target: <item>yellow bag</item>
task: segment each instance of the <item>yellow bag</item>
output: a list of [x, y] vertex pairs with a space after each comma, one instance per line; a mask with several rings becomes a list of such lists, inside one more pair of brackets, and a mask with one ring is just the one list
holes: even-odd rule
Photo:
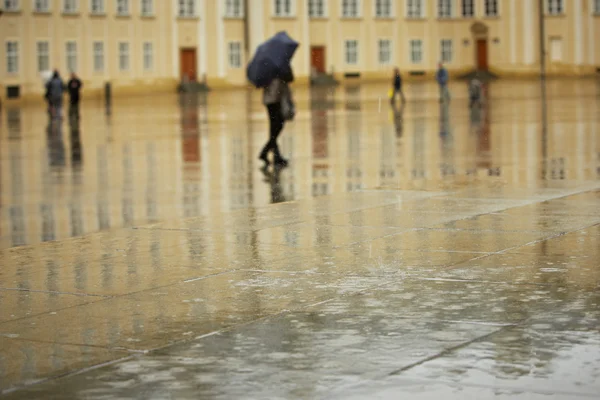
[[394, 89], [392, 88], [390, 88], [388, 92], [388, 98], [391, 98], [389, 99], [393, 98], [394, 94]]

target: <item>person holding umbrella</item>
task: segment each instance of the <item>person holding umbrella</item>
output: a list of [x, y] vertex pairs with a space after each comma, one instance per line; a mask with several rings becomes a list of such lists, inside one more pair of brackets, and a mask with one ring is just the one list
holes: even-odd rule
[[248, 79], [258, 88], [263, 88], [263, 103], [267, 109], [269, 120], [269, 138], [259, 155], [259, 159], [263, 161], [266, 168], [270, 163], [268, 156], [269, 152], [273, 152], [273, 162], [276, 167], [284, 167], [288, 165], [288, 161], [281, 155], [277, 140], [283, 129], [286, 120], [292, 120], [295, 113], [291, 92], [289, 85], [294, 79], [291, 63], [291, 59], [299, 44], [292, 39], [284, 32], [280, 32], [259, 46], [252, 60], [248, 65], [247, 72]]

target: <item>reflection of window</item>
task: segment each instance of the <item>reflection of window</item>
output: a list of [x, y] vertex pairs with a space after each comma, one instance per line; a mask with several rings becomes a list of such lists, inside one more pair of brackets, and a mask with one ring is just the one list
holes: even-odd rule
[[153, 15], [154, 12], [153, 7], [153, 0], [142, 0], [141, 5], [141, 15], [144, 16], [149, 16]]
[[474, 17], [475, 12], [474, 7], [474, 0], [462, 0], [462, 16], [465, 17]]
[[351, 65], [356, 65], [358, 62], [358, 41], [356, 40], [346, 40], [345, 43], [345, 58], [346, 64]]
[[438, 17], [441, 18], [448, 18], [452, 16], [452, 0], [438, 0]]
[[196, 0], [179, 0], [178, 5], [179, 3], [178, 10], [178, 15], [181, 17], [195, 17], [196, 15]]
[[67, 70], [70, 72], [76, 72], [77, 70], [77, 45], [75, 41], [69, 41], [67, 42], [66, 43], [66, 62]]
[[292, 0], [274, 0], [274, 11], [275, 16], [282, 17], [286, 17], [291, 16], [293, 15], [292, 4]]
[[241, 43], [239, 42], [230, 42], [229, 45], [229, 64], [231, 68], [240, 68], [242, 63], [241, 62]]
[[129, 59], [129, 43], [125, 42], [120, 42], [118, 46], [119, 52], [119, 70], [122, 71], [128, 71], [130, 66]]
[[325, 15], [325, 0], [309, 0], [308, 6], [309, 12], [309, 16], [312, 17], [324, 17]]
[[143, 45], [143, 60], [144, 70], [149, 71], [153, 70], [153, 44], [150, 42], [145, 42]]
[[452, 40], [448, 39], [442, 39], [440, 42], [440, 60], [444, 63], [450, 63], [452, 60]]
[[77, 11], [77, 0], [64, 0], [63, 12], [66, 13], [76, 13]]
[[91, 0], [91, 13], [94, 14], [103, 14], [105, 11], [104, 4], [104, 0]]
[[37, 43], [37, 56], [38, 72], [48, 71], [50, 69], [49, 50], [49, 41], [41, 41]]
[[348, 18], [354, 18], [359, 17], [360, 13], [359, 12], [359, 0], [342, 0], [342, 16]]
[[422, 61], [422, 41], [417, 39], [415, 40], [411, 40], [410, 43], [410, 59], [413, 64], [421, 63]]
[[17, 41], [8, 41], [6, 44], [6, 51], [7, 69], [7, 73], [14, 74], [18, 73], [19, 67], [19, 49]]
[[423, 7], [422, 0], [407, 0], [407, 18], [421, 18], [424, 16], [423, 13]]
[[17, 0], [4, 0], [4, 10], [7, 11], [19, 11], [19, 1]]
[[49, 12], [49, 0], [36, 0], [34, 3], [34, 11], [37, 12]]
[[498, 16], [498, 1], [496, 0], [486, 0], [485, 3], [485, 15], [488, 17], [493, 17]]
[[93, 43], [93, 59], [94, 71], [96, 72], [100, 72], [104, 70], [104, 43], [102, 42], [97, 42], [99, 41]]
[[382, 39], [378, 41], [379, 53], [379, 63], [382, 65], [387, 65], [391, 63], [391, 41], [387, 39]]
[[392, 4], [391, 0], [376, 0], [375, 4], [376, 8], [375, 13], [377, 17], [391, 17], [392, 15]]
[[117, 0], [117, 15], [124, 16], [129, 15], [130, 11], [129, 10], [129, 0]]
[[548, 14], [553, 15], [563, 14], [564, 10], [563, 0], [547, 0], [547, 10]]
[[242, 0], [226, 0], [226, 14], [225, 12], [226, 17], [231, 18], [239, 18], [243, 17], [243, 5]]

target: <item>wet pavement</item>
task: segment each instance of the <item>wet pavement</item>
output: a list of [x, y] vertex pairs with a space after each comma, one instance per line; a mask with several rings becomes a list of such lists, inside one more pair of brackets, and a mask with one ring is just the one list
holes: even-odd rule
[[596, 81], [549, 81], [549, 115], [545, 131], [540, 121], [539, 85], [535, 82], [495, 82], [486, 88], [490, 100], [480, 109], [468, 110], [465, 84], [453, 83], [451, 104], [438, 104], [435, 85], [413, 83], [406, 88], [408, 105], [393, 110], [385, 100], [386, 86], [373, 85], [295, 92], [299, 113], [279, 140], [290, 167], [262, 172], [256, 155], [266, 139], [267, 122], [257, 92], [231, 91], [192, 96], [116, 99], [108, 116], [100, 99], [86, 99], [79, 118], [50, 123], [42, 109], [4, 105], [0, 135], [0, 390], [6, 398], [261, 399], [265, 398], [558, 399], [597, 398], [600, 385], [600, 86]]

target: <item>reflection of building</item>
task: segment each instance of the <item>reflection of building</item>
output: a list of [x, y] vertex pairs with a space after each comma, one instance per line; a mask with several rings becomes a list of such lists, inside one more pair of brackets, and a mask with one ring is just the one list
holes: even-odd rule
[[[174, 89], [179, 80], [206, 80], [210, 86], [245, 83], [244, 65], [257, 46], [276, 32], [285, 30], [302, 44], [293, 61], [298, 81], [307, 81], [311, 71], [334, 73], [340, 80], [346, 77], [387, 78], [393, 66], [399, 66], [403, 71], [432, 72], [439, 60], [443, 60], [451, 71], [466, 71], [474, 68], [489, 69], [501, 73], [535, 73], [538, 69], [538, 2], [534, 0], [410, 0], [251, 0], [252, 7], [245, 13], [244, 0], [136, 1], [112, 1], [38, 2], [22, 0], [9, 2], [14, 6], [4, 8], [0, 30], [1, 45], [0, 50], [0, 80], [3, 84], [2, 97], [42, 93], [40, 73], [55, 67], [63, 71], [77, 70], [85, 82], [86, 90], [100, 89], [107, 80], [113, 84], [117, 92], [144, 87]], [[600, 13], [598, 0], [545, 0], [548, 72], [593, 74], [600, 62], [600, 20], [595, 16]]]

